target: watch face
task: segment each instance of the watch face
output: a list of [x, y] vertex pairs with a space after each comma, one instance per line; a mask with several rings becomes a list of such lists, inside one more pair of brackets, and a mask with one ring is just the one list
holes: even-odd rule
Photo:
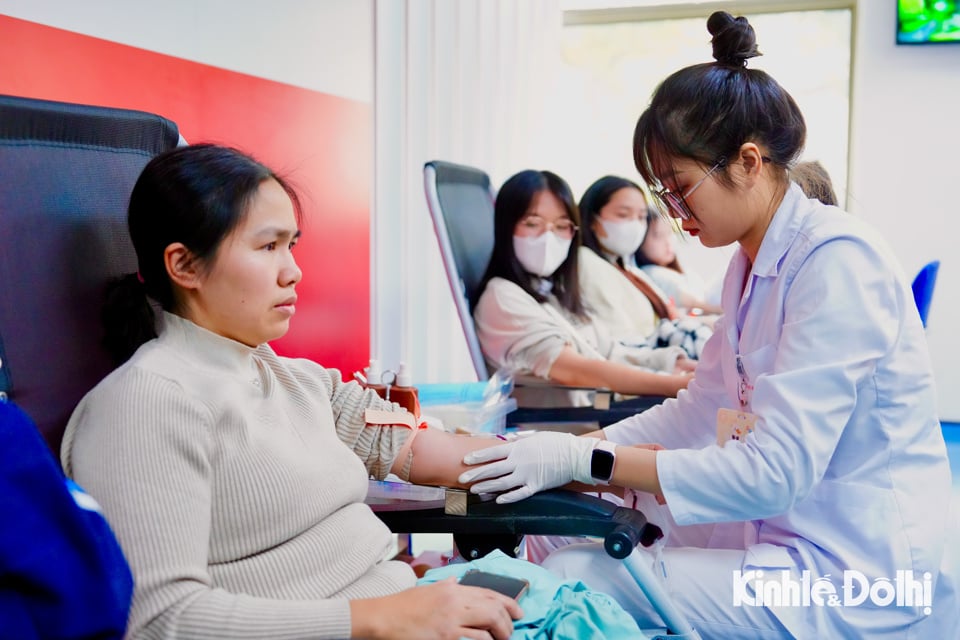
[[610, 480], [612, 475], [615, 457], [613, 453], [604, 449], [597, 448], [593, 450], [591, 461], [591, 476], [596, 479], [606, 481]]

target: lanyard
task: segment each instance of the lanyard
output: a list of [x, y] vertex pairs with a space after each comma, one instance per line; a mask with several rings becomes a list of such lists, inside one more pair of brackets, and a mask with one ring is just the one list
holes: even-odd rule
[[741, 355], [738, 353], [736, 356], [736, 364], [738, 376], [738, 398], [741, 409], [745, 411], [750, 403], [752, 392], [754, 388], [749, 379], [744, 368]]

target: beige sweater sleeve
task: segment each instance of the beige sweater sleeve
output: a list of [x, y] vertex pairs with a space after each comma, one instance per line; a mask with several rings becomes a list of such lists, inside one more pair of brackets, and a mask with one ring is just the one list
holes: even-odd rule
[[381, 480], [388, 475], [399, 450], [410, 434], [410, 430], [405, 427], [367, 425], [364, 419], [364, 411], [368, 408], [392, 410], [401, 410], [400, 406], [384, 400], [375, 392], [364, 388], [355, 381], [343, 382], [340, 370], [334, 369], [326, 369], [330, 386], [329, 394], [339, 437], [363, 462], [370, 475]]

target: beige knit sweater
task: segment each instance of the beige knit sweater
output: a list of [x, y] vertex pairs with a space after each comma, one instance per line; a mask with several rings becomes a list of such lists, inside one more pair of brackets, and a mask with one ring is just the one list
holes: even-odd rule
[[345, 638], [351, 627], [348, 599], [381, 596], [412, 586], [416, 577], [406, 564], [385, 560], [391, 541], [389, 531], [363, 503], [369, 475], [384, 478], [409, 431], [401, 428], [364, 428], [364, 407], [387, 408], [375, 394], [312, 362], [278, 357], [267, 344], [253, 349], [207, 331], [175, 315], [165, 314], [161, 336], [143, 346], [133, 357], [84, 397], [68, 424], [61, 453], [64, 470], [99, 501], [124, 550], [136, 582], [128, 630], [129, 638], [217, 638], [246, 639]]

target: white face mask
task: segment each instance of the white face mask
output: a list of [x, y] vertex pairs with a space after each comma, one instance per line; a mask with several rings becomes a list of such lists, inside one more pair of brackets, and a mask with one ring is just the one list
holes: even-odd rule
[[633, 255], [639, 248], [647, 232], [647, 225], [645, 220], [634, 219], [625, 221], [614, 221], [597, 218], [606, 234], [604, 238], [597, 237], [597, 240], [605, 250], [617, 256], [625, 257]]
[[547, 231], [536, 237], [522, 236], [513, 235], [513, 243], [514, 251], [518, 260], [527, 272], [543, 277], [549, 277], [557, 270], [567, 257], [573, 238], [567, 239], [561, 238], [551, 231]]

